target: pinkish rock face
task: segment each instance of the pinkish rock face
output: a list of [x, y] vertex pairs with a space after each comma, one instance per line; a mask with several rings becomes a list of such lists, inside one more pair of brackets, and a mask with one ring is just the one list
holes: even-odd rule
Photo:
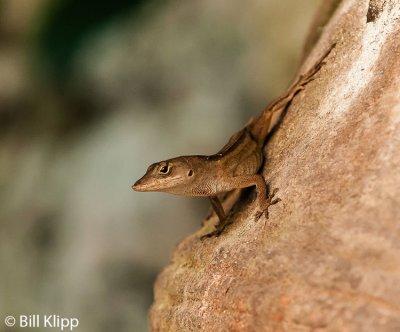
[[400, 4], [397, 0], [379, 1], [359, 1], [343, 0], [327, 22], [322, 34], [304, 65], [303, 70], [309, 67], [332, 42], [337, 41], [337, 45], [316, 79], [296, 97], [281, 126], [267, 145], [266, 153], [268, 162], [263, 172], [266, 180], [279, 189], [280, 203], [271, 207], [269, 220], [255, 220], [256, 206], [248, 200], [239, 202], [232, 217], [234, 223], [219, 237], [200, 242], [196, 234], [185, 239], [176, 249], [171, 264], [160, 274], [155, 287], [155, 300], [150, 313], [152, 329], [156, 331], [303, 331], [314, 330], [345, 331], [400, 331], [400, 78]]

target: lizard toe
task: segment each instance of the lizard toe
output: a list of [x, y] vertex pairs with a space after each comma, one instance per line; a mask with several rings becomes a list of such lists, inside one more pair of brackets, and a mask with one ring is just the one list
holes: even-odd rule
[[260, 212], [259, 210], [256, 214], [256, 218], [257, 220], [264, 214], [267, 220], [269, 217], [269, 207], [272, 205], [274, 205], [281, 201], [281, 199], [279, 198], [274, 198], [277, 192], [278, 192], [278, 188], [276, 188], [272, 190], [272, 191], [268, 196], [268, 197], [260, 207]]
[[208, 238], [217, 237], [222, 233], [222, 230], [217, 229], [209, 233], [205, 234], [200, 237], [200, 240], [203, 240]]

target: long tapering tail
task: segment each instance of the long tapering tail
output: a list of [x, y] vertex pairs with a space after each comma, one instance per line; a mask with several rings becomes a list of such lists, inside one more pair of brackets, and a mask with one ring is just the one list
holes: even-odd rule
[[328, 56], [336, 44], [333, 44], [319, 59], [316, 63], [307, 73], [299, 75], [292, 85], [288, 89], [285, 94], [271, 102], [258, 117], [249, 123], [247, 127], [253, 136], [258, 140], [259, 144], [263, 146], [268, 135], [279, 122], [295, 96], [301, 91], [302, 91], [309, 82], [315, 79], [315, 75], [321, 68], [325, 62], [326, 57]]

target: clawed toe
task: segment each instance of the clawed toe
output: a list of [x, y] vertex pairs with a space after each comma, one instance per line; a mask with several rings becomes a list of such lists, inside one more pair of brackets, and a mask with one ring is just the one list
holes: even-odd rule
[[279, 188], [274, 188], [272, 192], [269, 196], [270, 199], [272, 199], [276, 194], [279, 190]]
[[226, 219], [224, 220], [215, 226], [215, 230], [209, 233], [205, 234], [200, 237], [200, 240], [203, 240], [207, 238], [217, 237], [222, 234], [226, 227], [232, 223], [232, 221], [228, 219]]
[[276, 204], [282, 200], [279, 198], [275, 198], [277, 199], [272, 200], [269, 205], [273, 205]]
[[213, 237], [217, 237], [222, 233], [222, 229], [217, 229], [211, 232], [201, 236], [200, 239], [200, 240], [204, 240], [204, 239]]
[[267, 208], [271, 205], [273, 205], [281, 201], [281, 199], [279, 198], [274, 198], [276, 194], [279, 190], [278, 188], [275, 188], [271, 191], [273, 192], [269, 194], [267, 200], [265, 209], [269, 209]]
[[216, 230], [214, 231], [213, 231], [207, 234], [202, 235], [200, 238], [200, 240], [204, 240], [215, 236], [216, 237], [218, 237], [221, 233], [220, 231]]
[[258, 219], [263, 215], [264, 211], [260, 211], [256, 212], [256, 219]]
[[265, 202], [261, 208], [261, 211], [260, 211], [256, 213], [256, 219], [259, 219], [264, 213], [267, 220], [269, 217], [269, 213], [268, 208], [272, 205], [276, 204], [282, 200], [279, 198], [274, 198], [279, 189], [277, 188], [276, 188], [272, 190], [272, 191], [268, 196]]

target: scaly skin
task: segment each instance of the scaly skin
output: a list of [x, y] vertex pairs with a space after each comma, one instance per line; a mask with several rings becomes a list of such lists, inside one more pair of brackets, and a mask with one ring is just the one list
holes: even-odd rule
[[221, 203], [217, 195], [237, 189], [256, 186], [258, 195], [257, 199], [260, 215], [266, 211], [267, 216], [269, 206], [277, 203], [281, 199], [273, 199], [276, 189], [269, 195], [264, 178], [258, 173], [264, 161], [263, 148], [267, 137], [277, 124], [295, 96], [304, 89], [307, 83], [314, 79], [315, 75], [321, 67], [324, 60], [334, 46], [334, 44], [307, 73], [299, 76], [283, 96], [270, 103], [260, 115], [231, 137], [227, 144], [216, 154], [209, 156], [192, 155], [178, 157], [152, 164], [148, 169], [145, 175], [131, 187], [136, 191], [150, 191], [165, 192], [178, 195], [193, 197], [209, 197], [214, 210], [219, 217], [219, 221], [214, 232], [206, 235], [205, 237], [218, 236], [228, 224], [228, 219]]

